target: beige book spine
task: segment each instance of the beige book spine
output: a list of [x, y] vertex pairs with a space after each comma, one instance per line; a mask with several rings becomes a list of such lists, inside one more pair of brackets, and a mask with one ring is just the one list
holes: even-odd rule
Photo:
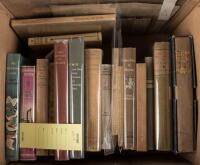
[[156, 42], [154, 45], [154, 58], [153, 56], [154, 64], [154, 94], [155, 98], [154, 102], [155, 108], [155, 144], [156, 150], [165, 151], [170, 151], [172, 148], [172, 129], [171, 125], [172, 125], [171, 107], [170, 102], [171, 98], [170, 85], [170, 77], [169, 75], [170, 71], [169, 50], [169, 43], [167, 42]]
[[123, 48], [122, 61], [122, 63], [124, 67], [124, 110], [124, 149], [128, 149], [132, 150], [136, 149], [136, 116], [135, 95], [136, 67], [136, 49], [134, 48]]
[[87, 46], [88, 45], [95, 43], [94, 44], [96, 43], [97, 44], [102, 42], [102, 34], [101, 32], [97, 32], [95, 33], [88, 33], [78, 34], [66, 35], [54, 36], [40, 37], [36, 37], [28, 38], [28, 46], [32, 47], [41, 46], [50, 46], [54, 44], [56, 40], [61, 40], [75, 38], [79, 37], [83, 37], [84, 40]]
[[85, 88], [86, 106], [86, 135], [86, 150], [91, 152], [100, 151], [101, 149], [101, 71], [102, 55], [103, 53], [101, 49], [86, 49], [85, 52], [85, 78], [86, 84]]
[[141, 151], [143, 152], [147, 151], [147, 101], [146, 78], [146, 64], [144, 63], [136, 64], [136, 96], [137, 100], [136, 104], [137, 112], [137, 151]]
[[[37, 73], [36, 82], [36, 115], [36, 123], [48, 123], [48, 59], [37, 59], [36, 68], [36, 75]], [[36, 151], [36, 155], [39, 156], [47, 156], [48, 154], [48, 150], [41, 150], [37, 149]]]

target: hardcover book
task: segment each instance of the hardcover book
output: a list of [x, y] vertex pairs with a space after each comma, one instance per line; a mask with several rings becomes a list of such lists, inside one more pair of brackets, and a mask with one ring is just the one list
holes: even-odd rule
[[146, 86], [146, 64], [144, 63], [140, 63], [136, 64], [136, 96], [137, 100], [136, 104], [137, 110], [137, 151], [141, 151], [143, 152], [147, 151], [147, 100], [146, 102], [147, 98], [146, 91], [147, 93]]
[[86, 112], [86, 150], [92, 152], [101, 150], [101, 70], [102, 56], [103, 54], [101, 49], [86, 49], [85, 52], [85, 92], [86, 102], [85, 108]]
[[154, 66], [154, 92], [155, 98], [154, 102], [155, 108], [154, 116], [155, 120], [155, 148], [156, 150], [165, 151], [170, 151], [172, 148], [172, 121], [171, 104], [171, 100], [170, 73], [170, 68], [169, 43], [167, 42], [156, 42], [154, 45], [154, 54], [153, 58]]
[[7, 55], [6, 74], [6, 110], [5, 115], [6, 113], [6, 130], [5, 128], [6, 136], [6, 160], [9, 161], [15, 161], [19, 160], [19, 123], [20, 99], [20, 67], [23, 61], [23, 56], [22, 58], [21, 54], [17, 54], [13, 53], [14, 54], [9, 54]]
[[[77, 39], [73, 39], [69, 40], [69, 97], [69, 113], [70, 123], [73, 124], [82, 124], [82, 138], [84, 142], [84, 42], [83, 38], [75, 38]], [[84, 158], [84, 144], [81, 151], [70, 151], [70, 158], [75, 159]]]
[[[48, 59], [37, 59], [36, 62], [36, 112], [35, 117], [36, 119], [36, 123], [48, 123]], [[47, 156], [48, 154], [48, 150], [43, 150], [37, 149], [36, 151], [36, 155], [39, 156]]]
[[135, 106], [136, 100], [135, 90], [136, 78], [136, 49], [134, 48], [123, 48], [123, 54], [122, 61], [124, 69], [124, 147], [122, 148], [132, 150], [136, 149], [136, 104]]
[[112, 66], [108, 64], [102, 64], [101, 67], [101, 78], [102, 76], [101, 83], [101, 93], [102, 97], [101, 100], [101, 104], [102, 110], [101, 108], [102, 128], [102, 149], [107, 150], [111, 150], [112, 148], [112, 131], [111, 127], [112, 122], [111, 113], [111, 89], [112, 71]]
[[41, 46], [44, 47], [52, 47], [56, 40], [62, 40], [76, 38], [82, 37], [84, 41], [87, 46], [94, 45], [100, 45], [102, 41], [102, 33], [100, 32], [96, 32], [94, 33], [86, 33], [78, 34], [64, 35], [52, 36], [42, 37], [38, 37], [28, 38], [28, 46], [32, 48], [40, 48]]
[[[34, 123], [35, 121], [35, 88], [36, 75], [35, 66], [22, 66], [21, 69], [21, 93], [20, 110], [20, 122], [23, 123]], [[36, 156], [35, 149], [33, 148], [21, 148], [20, 151], [20, 160], [36, 160]]]
[[120, 148], [124, 146], [124, 87], [124, 68], [122, 65], [122, 52], [120, 48], [115, 48], [113, 49], [112, 60], [113, 64], [112, 69], [112, 90], [111, 107], [112, 125], [112, 134], [115, 138], [116, 136], [117, 143]]
[[[54, 70], [54, 81], [55, 87], [54, 85], [55, 95], [55, 103], [56, 119], [56, 123], [61, 124], [65, 124], [69, 122], [68, 109], [68, 92], [69, 94], [68, 87], [68, 50], [69, 52], [68, 44], [68, 40], [65, 40], [61, 41], [57, 41], [54, 46], [54, 65], [55, 63]], [[55, 159], [60, 161], [69, 159], [69, 155], [68, 151], [64, 150], [57, 150], [56, 152]]]
[[173, 104], [174, 109], [173, 110], [175, 115], [174, 120], [175, 118], [174, 124], [175, 122], [175, 140], [174, 138], [175, 144], [175, 150], [178, 152], [193, 152], [194, 150], [194, 138], [195, 134], [194, 129], [195, 125], [194, 120], [195, 104], [196, 100], [194, 91], [195, 87], [194, 83], [195, 79], [193, 76], [194, 69], [193, 68], [194, 55], [193, 52], [193, 44], [192, 37], [187, 36], [183, 37], [179, 37], [173, 36], [172, 39], [172, 59], [173, 77], [174, 105]]
[[154, 84], [153, 77], [154, 79], [153, 70], [153, 58], [151, 57], [145, 57], [145, 61], [147, 70], [146, 69], [147, 79], [147, 136], [148, 146], [148, 150], [154, 150], [155, 146], [154, 148]]

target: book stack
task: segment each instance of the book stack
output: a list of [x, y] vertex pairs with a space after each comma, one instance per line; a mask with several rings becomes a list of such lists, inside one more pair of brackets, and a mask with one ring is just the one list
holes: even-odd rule
[[[130, 150], [139, 152], [156, 151], [163, 151], [180, 153], [191, 152], [195, 151], [196, 133], [196, 110], [197, 109], [195, 63], [192, 36], [172, 36], [170, 42], [155, 42], [151, 53], [141, 58], [137, 52], [137, 47], [110, 48], [109, 54], [102, 45], [103, 40], [101, 30], [113, 29], [116, 19], [116, 14], [98, 15], [20, 20], [13, 20], [11, 24], [17, 33], [28, 39], [28, 45], [34, 53], [43, 50], [50, 52], [45, 56], [38, 53], [33, 60], [32, 56], [26, 56], [16, 53], [8, 54], [7, 58], [6, 87], [6, 156], [7, 161], [29, 160], [34, 161], [39, 157], [54, 156], [56, 161], [64, 161], [72, 159], [83, 159], [86, 152], [99, 152], [103, 150], [107, 153], [113, 153], [117, 150]], [[79, 150], [74, 150], [59, 148], [54, 149], [48, 147], [48, 138], [46, 148], [33, 147], [29, 148], [20, 147], [20, 137], [24, 135], [20, 131], [20, 123], [40, 123], [50, 125], [81, 125], [80, 134], [76, 135], [72, 129], [72, 138], [61, 131], [62, 135], [66, 135], [64, 140], [76, 139], [79, 135], [82, 142]], [[54, 138], [58, 141], [64, 141], [59, 136]], [[108, 54], [111, 62], [105, 62]], [[56, 132], [60, 132], [57, 127]]]

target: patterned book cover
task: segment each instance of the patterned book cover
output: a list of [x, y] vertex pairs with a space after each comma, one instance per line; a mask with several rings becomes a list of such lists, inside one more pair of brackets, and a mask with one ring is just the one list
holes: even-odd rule
[[85, 104], [86, 110], [86, 150], [91, 152], [100, 151], [101, 149], [101, 74], [102, 54], [103, 54], [101, 49], [86, 49], [85, 52], [85, 88], [86, 106]]
[[154, 91], [153, 70], [153, 58], [151, 57], [145, 57], [145, 61], [147, 70], [147, 128], [148, 126], [147, 131], [148, 146], [148, 150], [154, 150], [155, 146], [154, 148]]
[[[36, 120], [36, 123], [48, 123], [48, 59], [37, 59], [36, 62], [36, 112], [35, 116]], [[36, 155], [39, 156], [47, 156], [48, 154], [48, 150], [43, 150], [37, 149], [36, 151]]]
[[155, 144], [156, 150], [164, 151], [168, 151], [172, 150], [172, 120], [171, 105], [171, 101], [170, 74], [170, 64], [169, 47], [169, 43], [167, 42], [156, 42], [154, 45], [154, 54], [153, 58], [154, 66], [154, 92], [155, 98], [154, 102], [155, 106], [155, 136]]
[[123, 48], [122, 61], [124, 69], [124, 149], [127, 149], [132, 150], [136, 149], [136, 104], [135, 86], [136, 80], [136, 49], [134, 48]]
[[[36, 77], [35, 66], [22, 66], [21, 69], [21, 100], [20, 121], [22, 123], [31, 123], [35, 122], [35, 85]], [[36, 160], [36, 156], [35, 149], [33, 148], [21, 148], [20, 151], [20, 160]]]
[[175, 140], [174, 138], [175, 144], [175, 151], [178, 152], [193, 152], [194, 150], [194, 126], [195, 128], [194, 118], [195, 104], [194, 106], [195, 98], [194, 87], [193, 83], [194, 79], [193, 74], [193, 48], [192, 37], [188, 36], [184, 36], [180, 37], [176, 36], [173, 36], [172, 39], [173, 48], [172, 53], [172, 66], [174, 75], [173, 78], [173, 87], [174, 95], [173, 99], [176, 100], [172, 103], [175, 103], [173, 111], [176, 116], [174, 117], [176, 125], [174, 125], [176, 131], [174, 132], [175, 134]]
[[[61, 41], [57, 41], [54, 46], [54, 65], [55, 63], [54, 70], [54, 82], [55, 88], [54, 86], [55, 94], [55, 103], [56, 119], [56, 123], [61, 124], [65, 124], [69, 122], [68, 115], [68, 40], [65, 40]], [[65, 150], [57, 150], [56, 152], [55, 159], [60, 161], [65, 160], [69, 160], [69, 152]]]
[[102, 94], [101, 103], [102, 107], [101, 111], [102, 119], [102, 149], [107, 150], [111, 150], [112, 148], [112, 130], [111, 123], [112, 125], [111, 110], [111, 89], [112, 71], [112, 66], [108, 64], [103, 64], [101, 67], [101, 78], [102, 76], [101, 83], [101, 96]]
[[7, 161], [15, 161], [19, 160], [19, 112], [20, 102], [19, 104], [20, 96], [20, 65], [21, 65], [23, 61], [23, 56], [22, 58], [21, 54], [17, 54], [13, 53], [14, 54], [9, 54], [7, 55], [6, 74], [6, 120], [6, 158]]
[[[84, 40], [81, 38], [75, 38], [77, 39], [73, 39], [69, 40], [69, 96], [70, 94], [69, 101], [69, 113], [70, 123], [75, 124], [82, 124], [82, 138], [84, 142]], [[77, 159], [84, 158], [84, 144], [82, 147], [82, 151], [70, 151], [70, 158], [73, 159]]]

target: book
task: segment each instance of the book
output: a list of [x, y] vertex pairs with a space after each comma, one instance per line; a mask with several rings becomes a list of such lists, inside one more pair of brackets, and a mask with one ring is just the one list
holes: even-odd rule
[[124, 147], [122, 148], [132, 150], [136, 149], [136, 104], [135, 106], [136, 100], [135, 90], [136, 78], [136, 49], [134, 48], [123, 48], [123, 54], [122, 61], [124, 69], [124, 114]]
[[123, 89], [124, 83], [124, 68], [122, 65], [122, 50], [119, 48], [113, 48], [112, 53], [112, 61], [113, 65], [112, 68], [112, 87], [111, 106], [112, 125], [112, 135], [115, 137], [118, 147], [122, 148], [124, 145], [124, 87]]
[[[68, 44], [68, 40], [65, 40], [61, 41], [57, 41], [54, 46], [54, 83], [55, 101], [54, 106], [55, 104], [56, 118], [56, 123], [61, 124], [65, 124], [69, 122], [68, 109], [69, 104], [68, 103], [68, 93], [69, 95], [68, 86], [68, 58], [69, 54], [68, 53], [69, 49]], [[57, 150], [56, 152], [55, 159], [60, 161], [69, 159], [69, 152], [65, 150]]]
[[[83, 38], [75, 38], [77, 39], [73, 39], [69, 40], [69, 97], [69, 113], [70, 123], [73, 124], [81, 124], [82, 126], [82, 138], [84, 143], [84, 42]], [[71, 159], [75, 159], [84, 158], [84, 146], [83, 144], [81, 151], [70, 151], [70, 157]]]
[[101, 67], [101, 96], [102, 94], [101, 101], [101, 114], [102, 130], [101, 128], [102, 136], [102, 140], [101, 145], [102, 143], [102, 149], [107, 150], [111, 150], [112, 148], [112, 131], [111, 127], [112, 122], [111, 113], [111, 90], [112, 70], [112, 66], [108, 64], [102, 64]]
[[8, 161], [18, 161], [19, 159], [19, 121], [20, 101], [20, 66], [21, 66], [23, 62], [23, 57], [19, 54], [15, 53], [11, 53], [7, 55], [6, 70], [6, 109], [5, 113], [6, 117], [6, 126], [5, 130], [6, 134], [6, 147], [5, 149], [6, 153], [5, 153], [7, 162]]
[[194, 57], [192, 36], [184, 36], [180, 37], [176, 36], [172, 36], [172, 59], [173, 77], [172, 75], [173, 81], [173, 89], [174, 93], [173, 97], [174, 103], [173, 101], [174, 120], [174, 124], [175, 128], [174, 137], [175, 145], [174, 147], [176, 152], [194, 152], [194, 138], [195, 134], [194, 129], [195, 125], [194, 120], [195, 104], [196, 100], [194, 91], [195, 89], [194, 80], [195, 82], [195, 77], [192, 76], [194, 71], [193, 66]]
[[154, 102], [155, 108], [154, 116], [155, 122], [155, 148], [156, 150], [165, 151], [170, 151], [172, 148], [172, 121], [171, 104], [171, 100], [170, 73], [170, 68], [169, 43], [167, 42], [156, 42], [154, 45], [154, 53], [153, 57], [154, 67], [154, 92], [155, 98]]
[[[36, 111], [35, 115], [36, 123], [48, 123], [48, 59], [37, 59], [36, 62]], [[48, 150], [43, 150], [37, 149], [36, 151], [36, 155], [39, 156], [47, 156], [48, 154]]]
[[[20, 122], [23, 123], [34, 123], [35, 121], [35, 95], [36, 87], [35, 83], [36, 79], [36, 71], [35, 66], [22, 66], [21, 69], [21, 89], [20, 108]], [[36, 156], [35, 149], [33, 148], [21, 148], [20, 151], [20, 160], [36, 160]]]
[[136, 100], [137, 118], [137, 151], [143, 151], [141, 152], [147, 151], [147, 98], [146, 77], [146, 64], [144, 63], [137, 63], [136, 66]]
[[38, 36], [38, 37], [42, 36], [55, 35], [72, 34], [87, 33], [101, 31], [107, 31], [112, 30], [115, 24], [116, 20], [116, 14], [106, 14], [102, 15], [95, 15], [81, 16], [61, 17], [43, 18], [23, 19], [14, 19], [10, 22], [12, 27], [19, 36], [23, 39], [30, 37]]
[[145, 57], [145, 61], [147, 70], [146, 69], [147, 79], [147, 136], [148, 146], [148, 150], [154, 150], [155, 147], [154, 146], [155, 142], [154, 144], [154, 83], [153, 78], [154, 80], [153, 67], [153, 58], [151, 57]]
[[101, 150], [101, 69], [102, 57], [103, 53], [101, 49], [86, 49], [85, 52], [85, 100], [86, 126], [86, 150], [92, 152]]
[[94, 33], [90, 33], [74, 34], [53, 36], [41, 37], [34, 37], [28, 38], [28, 46], [32, 48], [38, 48], [42, 46], [43, 47], [52, 47], [56, 40], [62, 40], [76, 38], [82, 37], [84, 39], [85, 45], [100, 45], [102, 41], [102, 33], [100, 32], [96, 32]]

